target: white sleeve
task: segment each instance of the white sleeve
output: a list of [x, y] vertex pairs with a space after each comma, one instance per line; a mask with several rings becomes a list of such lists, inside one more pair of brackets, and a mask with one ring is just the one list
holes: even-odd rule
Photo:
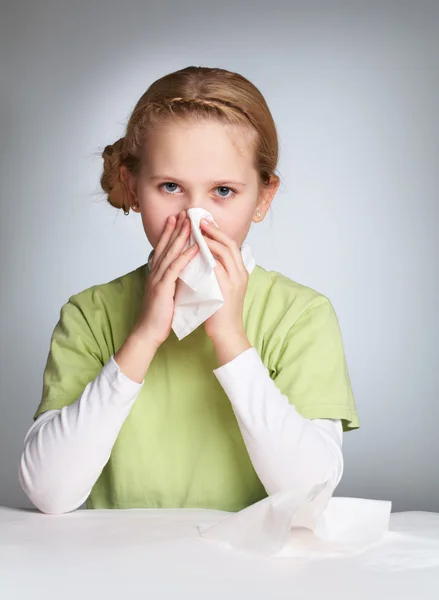
[[75, 510], [86, 500], [110, 456], [112, 448], [122, 426], [142, 387], [143, 383], [134, 382], [122, 373], [112, 356], [94, 380], [87, 385], [81, 395], [74, 403], [59, 410], [50, 410], [41, 414], [29, 429], [24, 441], [24, 447], [19, 466], [19, 479], [23, 489], [33, 504], [44, 513], [59, 514]]
[[246, 350], [232, 360], [213, 371], [231, 401], [248, 453], [256, 472], [269, 495], [297, 487], [310, 487], [328, 481], [333, 490], [338, 484], [343, 474], [342, 437], [342, 425], [340, 420], [324, 419], [308, 419], [300, 415], [271, 378], [255, 347], [253, 347]]

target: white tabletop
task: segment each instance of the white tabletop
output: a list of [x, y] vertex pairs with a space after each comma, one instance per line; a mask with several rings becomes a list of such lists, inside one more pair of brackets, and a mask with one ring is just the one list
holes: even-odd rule
[[397, 513], [391, 515], [391, 530], [381, 544], [357, 556], [316, 560], [253, 556], [232, 550], [199, 536], [196, 526], [213, 524], [226, 515], [218, 511], [182, 509], [140, 510], [80, 510], [64, 515], [45, 515], [35, 511], [0, 508], [0, 598], [7, 600], [47, 600], [94, 599], [101, 600], [146, 598], [155, 600], [165, 598], [216, 600], [221, 599], [311, 599], [360, 600], [403, 599], [418, 600], [439, 598], [439, 513], [415, 512]]

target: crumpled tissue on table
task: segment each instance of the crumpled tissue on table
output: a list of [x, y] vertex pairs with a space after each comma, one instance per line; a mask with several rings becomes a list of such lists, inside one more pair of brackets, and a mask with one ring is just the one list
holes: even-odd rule
[[205, 527], [198, 527], [199, 534], [203, 537], [226, 545], [232, 548], [254, 554], [283, 557], [310, 558], [334, 557], [359, 553], [380, 542], [388, 530], [391, 510], [391, 502], [357, 498], [332, 497], [332, 488], [326, 483], [314, 486], [311, 490], [293, 490], [276, 493], [236, 513], [232, 513], [216, 524]]

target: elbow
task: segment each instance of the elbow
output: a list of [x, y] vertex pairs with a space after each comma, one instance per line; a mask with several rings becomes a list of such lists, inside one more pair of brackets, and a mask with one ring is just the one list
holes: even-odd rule
[[344, 470], [344, 462], [342, 453], [340, 452], [336, 459], [335, 458], [335, 463], [333, 467], [333, 478], [334, 484], [333, 489], [335, 490], [339, 484], [342, 478]]
[[276, 466], [265, 478], [265, 489], [269, 495], [294, 489], [311, 489], [315, 486], [325, 485], [333, 493], [341, 481], [344, 468], [344, 462], [341, 448], [327, 442], [323, 439], [320, 444], [316, 445], [312, 451], [303, 451], [292, 460], [289, 458], [283, 461], [273, 460], [272, 464]]
[[77, 507], [71, 507], [61, 499], [50, 496], [45, 495], [45, 496], [36, 497], [32, 502], [36, 507], [41, 512], [48, 515], [60, 515], [75, 511]]
[[37, 477], [32, 473], [26, 460], [25, 452], [23, 452], [19, 465], [18, 476], [20, 484], [26, 495], [35, 507], [44, 514], [53, 515], [59, 515], [71, 512], [78, 508], [82, 503], [72, 505], [71, 500], [64, 498], [60, 490], [60, 486], [54, 485], [49, 482]]
[[344, 470], [344, 459], [341, 445], [336, 445], [332, 439], [327, 442], [327, 458], [326, 479], [329, 481], [333, 491], [337, 488], [342, 478]]

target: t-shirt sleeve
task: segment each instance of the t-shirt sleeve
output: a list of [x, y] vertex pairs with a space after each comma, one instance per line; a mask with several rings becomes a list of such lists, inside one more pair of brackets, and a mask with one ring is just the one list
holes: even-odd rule
[[287, 396], [290, 402], [302, 416], [312, 419], [317, 418], [341, 419], [344, 431], [359, 428], [359, 423], [349, 377], [338, 320], [330, 301], [322, 295], [312, 301], [289, 329], [280, 348], [272, 378], [283, 394]]
[[61, 308], [59, 320], [54, 329], [51, 339], [49, 352], [43, 376], [43, 389], [40, 403], [34, 415], [34, 420], [42, 413], [48, 410], [61, 408], [71, 404], [79, 398], [88, 383], [95, 379], [105, 363], [98, 343], [90, 327], [89, 322], [79, 304], [72, 296], [67, 303]]

